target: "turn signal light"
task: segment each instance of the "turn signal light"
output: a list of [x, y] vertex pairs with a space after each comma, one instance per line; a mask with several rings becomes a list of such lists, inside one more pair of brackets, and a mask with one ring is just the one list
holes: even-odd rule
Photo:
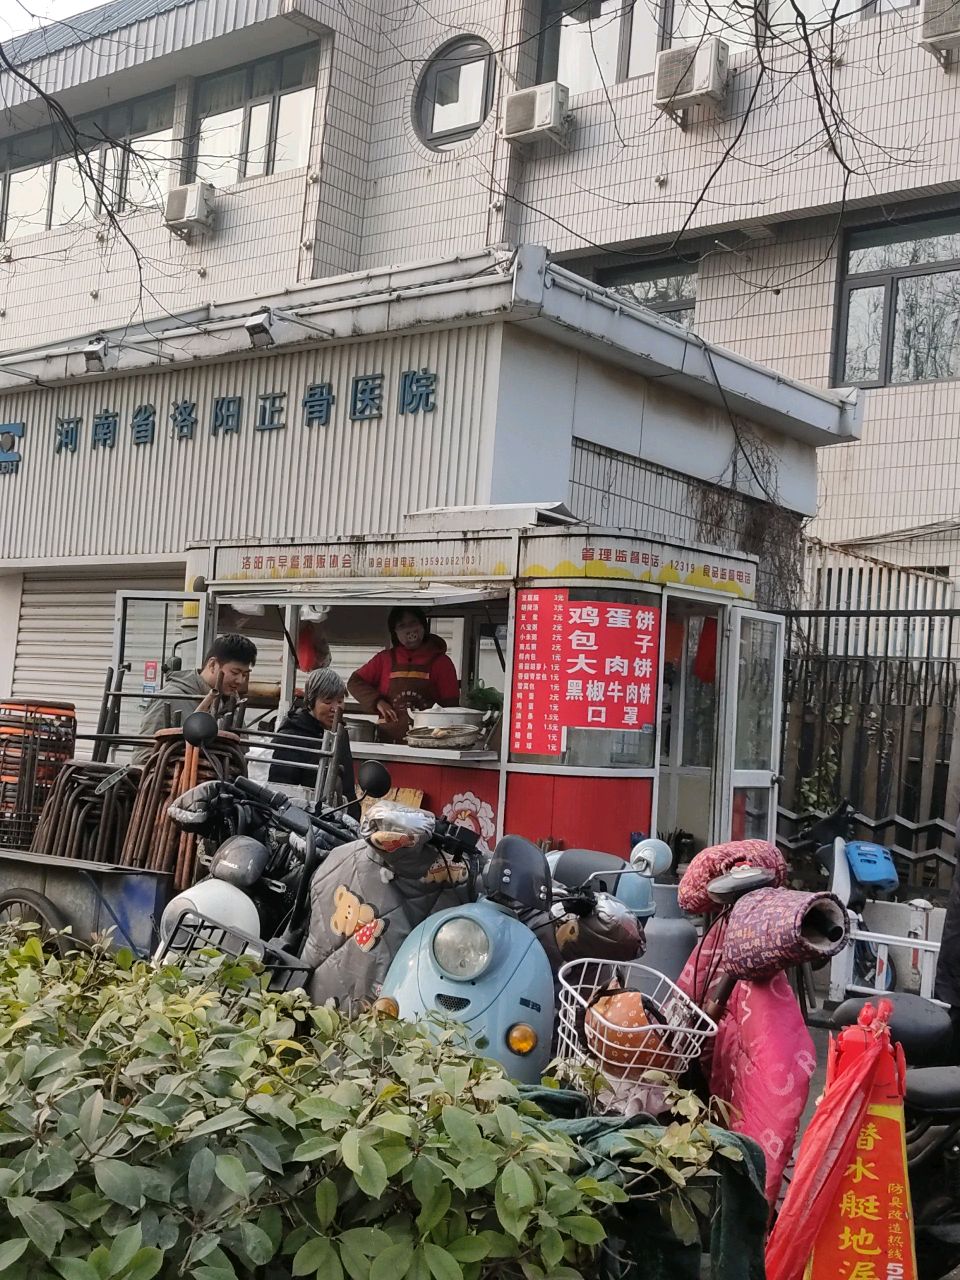
[[375, 1001], [373, 1008], [376, 1014], [382, 1017], [395, 1019], [399, 1018], [399, 1006], [397, 1001], [391, 997], [382, 997]]
[[526, 1024], [520, 1023], [511, 1027], [506, 1036], [506, 1042], [510, 1050], [517, 1055], [526, 1056], [536, 1048], [538, 1041], [537, 1035], [533, 1028]]

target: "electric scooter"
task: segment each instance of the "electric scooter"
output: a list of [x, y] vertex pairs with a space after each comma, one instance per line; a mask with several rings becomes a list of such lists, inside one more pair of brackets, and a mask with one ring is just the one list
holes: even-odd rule
[[[232, 953], [251, 952], [261, 958], [276, 988], [302, 984], [309, 972], [297, 961], [309, 924], [309, 890], [312, 879], [326, 852], [357, 839], [357, 831], [337, 819], [342, 806], [312, 811], [294, 805], [287, 795], [241, 777], [234, 781], [212, 780], [182, 795], [170, 808], [171, 819], [184, 830], [224, 837], [209, 863], [209, 876], [171, 899], [160, 918], [158, 963], [171, 952], [188, 952], [207, 945]], [[362, 796], [383, 797], [392, 786], [389, 772], [377, 761], [366, 761], [357, 770]], [[184, 724], [184, 738], [197, 749], [204, 750], [219, 734], [215, 719], [204, 713], [194, 713]]]
[[[409, 1020], [425, 1019], [431, 1012], [451, 1015], [464, 1025], [471, 1044], [481, 1053], [500, 1062], [512, 1077], [526, 1084], [538, 1083], [553, 1054], [557, 995], [556, 976], [567, 953], [612, 955], [632, 960], [643, 951], [642, 929], [633, 914], [616, 899], [591, 887], [592, 874], [585, 869], [585, 884], [555, 896], [546, 857], [537, 846], [520, 837], [506, 836], [498, 843], [483, 873], [484, 898], [462, 907], [451, 908], [429, 917], [404, 940], [389, 970], [381, 994], [396, 1015]], [[621, 859], [615, 859], [620, 873], [627, 869]]]

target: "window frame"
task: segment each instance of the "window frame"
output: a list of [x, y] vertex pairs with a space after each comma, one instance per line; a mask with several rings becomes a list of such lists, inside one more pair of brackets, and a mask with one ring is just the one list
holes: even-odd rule
[[[52, 222], [58, 165], [76, 161], [77, 151], [66, 143], [55, 127], [47, 126], [42, 130], [34, 130], [20, 136], [28, 138], [50, 133], [49, 147], [44, 158], [18, 163], [0, 160], [0, 243], [10, 243], [7, 231], [11, 175], [30, 169], [45, 168], [49, 171], [44, 225], [25, 232], [25, 236], [40, 234], [97, 218], [106, 212], [102, 191], [106, 173], [106, 153], [114, 148], [121, 157], [119, 189], [121, 194], [111, 213], [116, 215], [138, 211], [140, 205], [132, 208], [127, 203], [127, 187], [131, 152], [138, 138], [150, 137], [162, 132], [170, 132], [172, 153], [177, 142], [173, 132], [175, 89], [171, 88], [129, 99], [117, 104], [109, 104], [98, 110], [78, 117], [76, 123], [80, 144], [96, 173], [97, 187], [92, 205], [88, 204], [89, 216], [56, 223]], [[133, 120], [137, 107], [151, 100], [158, 101], [169, 98], [169, 124], [161, 128], [146, 127], [133, 131]], [[124, 113], [123, 129], [109, 136], [101, 123], [110, 112]], [[11, 135], [4, 143], [11, 141], [19, 135]], [[172, 154], [171, 165], [176, 161]]]
[[[631, 266], [604, 269], [596, 273], [597, 283], [606, 288], [639, 283], [645, 280], [654, 280], [673, 276], [690, 277], [698, 281], [699, 275], [699, 261], [692, 263], [677, 259], [663, 259], [653, 263], [639, 262]], [[635, 304], [672, 319], [673, 315], [679, 312], [692, 310], [695, 323], [698, 294], [696, 287], [692, 297], [669, 300], [659, 303], [645, 303], [635, 299]], [[681, 320], [673, 323], [682, 324]]]
[[[278, 141], [277, 134], [280, 101], [283, 97], [309, 89], [314, 90], [314, 114], [310, 122], [310, 138], [312, 143], [319, 69], [318, 65], [313, 79], [285, 88], [281, 87], [283, 62], [285, 58], [306, 51], [319, 55], [318, 42], [309, 42], [277, 53], [216, 71], [198, 81], [197, 88], [198, 96], [204, 84], [214, 79], [242, 71], [244, 75], [244, 92], [242, 101], [235, 107], [223, 110], [242, 110], [243, 115], [236, 177], [224, 185], [229, 186], [274, 176]], [[269, 103], [270, 113], [263, 171], [252, 175], [248, 174], [250, 129], [253, 108]], [[200, 141], [203, 121], [223, 112], [211, 112], [204, 116], [194, 109], [191, 126], [191, 144], [189, 148], [188, 167], [193, 181], [209, 181], [198, 177], [197, 170], [200, 153]], [[272, 63], [276, 67], [275, 89], [254, 96], [252, 92], [256, 70]], [[297, 168], [309, 168], [309, 154], [307, 164]], [[281, 170], [286, 174], [296, 170]]]
[[[880, 223], [875, 225], [850, 228], [843, 238], [838, 276], [838, 304], [835, 309], [836, 314], [831, 381], [833, 386], [869, 389], [911, 386], [960, 380], [960, 374], [911, 380], [892, 381], [893, 355], [896, 337], [896, 311], [898, 287], [902, 280], [960, 270], [960, 257], [916, 266], [848, 274], [845, 266], [851, 250], [851, 243], [857, 235], [885, 229], [890, 224]], [[851, 294], [861, 289], [877, 287], [884, 288], [883, 307], [879, 345], [879, 373], [876, 379], [845, 379], [844, 374], [847, 350], [848, 325]], [[911, 228], [922, 229], [925, 224], [947, 221], [952, 215], [934, 215], [902, 223], [903, 241], [921, 238], [910, 233]], [[960, 234], [960, 215], [955, 215], [956, 234]]]
[[[591, 1], [585, 0], [579, 5], [559, 0], [542, 0], [540, 36], [538, 52], [537, 75], [538, 84], [558, 80], [561, 31], [564, 16], [579, 7], [583, 7]], [[646, 0], [632, 0], [629, 4], [622, 5], [618, 14], [619, 38], [616, 77], [613, 83], [617, 84], [654, 73], [643, 72], [636, 76], [629, 75], [634, 27], [633, 20], [635, 7]], [[673, 0], [660, 0], [657, 27], [657, 53], [670, 46], [670, 31], [672, 24]], [[602, 89], [571, 91], [572, 98], [587, 92], [601, 92]], [[606, 85], [607, 91], [613, 86]]]
[[[414, 126], [420, 141], [431, 150], [441, 152], [459, 143], [468, 141], [478, 133], [488, 119], [493, 106], [495, 83], [495, 60], [492, 48], [482, 37], [465, 34], [446, 42], [425, 63], [417, 84], [414, 100]], [[435, 86], [438, 75], [454, 66], [464, 67], [477, 62], [484, 62], [484, 78], [479, 121], [444, 130], [434, 130], [432, 123], [432, 114], [436, 104]], [[472, 46], [477, 50], [476, 56], [458, 58], [452, 55], [458, 47], [465, 49]]]

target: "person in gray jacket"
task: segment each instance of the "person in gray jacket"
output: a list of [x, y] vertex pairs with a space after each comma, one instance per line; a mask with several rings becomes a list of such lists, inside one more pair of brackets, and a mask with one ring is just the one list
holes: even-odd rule
[[[238, 634], [225, 634], [217, 637], [200, 670], [173, 672], [159, 691], [163, 695], [182, 695], [175, 698], [161, 697], [150, 701], [141, 721], [140, 737], [152, 737], [161, 730], [180, 725], [194, 711], [201, 709], [224, 715], [234, 708], [238, 699], [246, 694], [251, 670], [257, 659], [257, 648], [250, 639]], [[151, 754], [154, 746], [145, 744], [135, 749], [133, 764], [142, 765]]]

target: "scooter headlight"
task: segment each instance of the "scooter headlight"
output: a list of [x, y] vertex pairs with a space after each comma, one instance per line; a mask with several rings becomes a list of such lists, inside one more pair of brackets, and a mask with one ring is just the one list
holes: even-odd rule
[[436, 933], [433, 942], [434, 957], [441, 970], [449, 977], [461, 980], [471, 980], [480, 976], [488, 966], [491, 955], [491, 946], [489, 936], [479, 924], [465, 917], [457, 917], [443, 924]]

